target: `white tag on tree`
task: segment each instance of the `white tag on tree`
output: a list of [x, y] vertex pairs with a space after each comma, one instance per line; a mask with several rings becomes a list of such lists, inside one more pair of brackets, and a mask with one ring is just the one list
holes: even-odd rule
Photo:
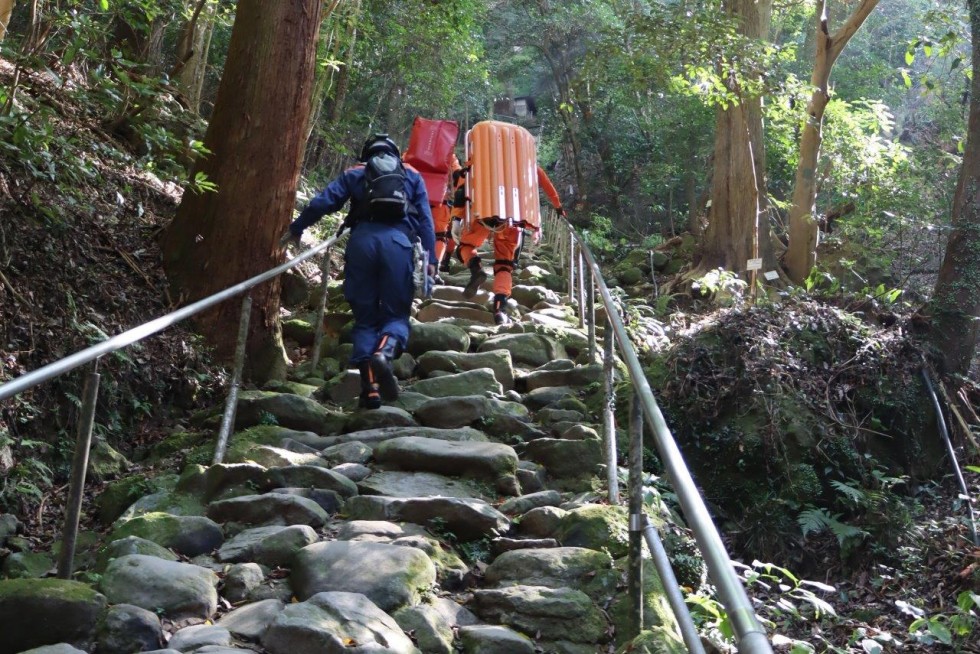
[[778, 279], [779, 275], [778, 271], [772, 270], [773, 271], [768, 271], [764, 273], [764, 278], [768, 281], [773, 281]]
[[755, 258], [747, 260], [747, 270], [749, 271], [756, 270], [760, 270], [762, 267], [762, 258]]

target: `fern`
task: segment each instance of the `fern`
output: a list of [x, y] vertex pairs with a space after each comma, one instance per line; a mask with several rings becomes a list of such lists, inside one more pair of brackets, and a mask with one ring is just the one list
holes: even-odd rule
[[845, 523], [839, 522], [840, 514], [836, 514], [829, 520], [829, 526], [832, 532], [837, 537], [839, 544], [843, 546], [848, 540], [863, 540], [868, 534], [868, 532], [857, 527]]
[[837, 539], [841, 546], [852, 539], [861, 540], [868, 535], [866, 531], [852, 525], [840, 522], [841, 514], [831, 514], [824, 509], [818, 508], [809, 508], [799, 514], [797, 521], [801, 528], [804, 537], [811, 533], [818, 533], [829, 529]]
[[801, 512], [798, 517], [797, 521], [801, 528], [804, 537], [812, 533], [820, 533], [829, 527], [828, 521], [830, 517], [824, 509], [811, 508]]
[[830, 482], [830, 485], [845, 497], [855, 507], [866, 507], [868, 504], [868, 498], [865, 492], [858, 488], [836, 480]]

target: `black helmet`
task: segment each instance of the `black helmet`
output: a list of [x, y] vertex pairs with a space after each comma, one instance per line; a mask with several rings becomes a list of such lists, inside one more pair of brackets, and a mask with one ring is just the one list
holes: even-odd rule
[[389, 137], [388, 133], [376, 133], [365, 142], [361, 152], [360, 159], [361, 162], [366, 162], [371, 155], [380, 150], [385, 151], [400, 157], [400, 152], [396, 144]]

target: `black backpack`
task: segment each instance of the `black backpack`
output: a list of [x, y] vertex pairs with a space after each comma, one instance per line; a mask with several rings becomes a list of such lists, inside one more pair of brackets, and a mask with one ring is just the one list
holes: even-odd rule
[[369, 221], [384, 222], [397, 222], [414, 208], [408, 201], [405, 189], [406, 171], [400, 158], [391, 152], [381, 150], [371, 155], [365, 162], [365, 193], [362, 211], [363, 218]]

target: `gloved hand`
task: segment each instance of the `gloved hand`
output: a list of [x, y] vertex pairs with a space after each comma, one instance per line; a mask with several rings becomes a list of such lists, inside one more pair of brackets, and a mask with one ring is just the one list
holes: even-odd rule
[[461, 243], [462, 219], [455, 218], [452, 220], [451, 231], [451, 235], [453, 239], [457, 245]]
[[567, 217], [567, 212], [562, 206], [558, 206], [556, 209], [557, 214], [562, 217]]
[[293, 233], [288, 227], [279, 240], [279, 245], [280, 249], [283, 249], [292, 244], [296, 248], [300, 247], [301, 240], [301, 236]]
[[470, 168], [469, 166], [466, 166], [452, 172], [452, 181], [454, 185], [458, 183], [460, 177], [465, 177], [468, 172], [469, 172]]

